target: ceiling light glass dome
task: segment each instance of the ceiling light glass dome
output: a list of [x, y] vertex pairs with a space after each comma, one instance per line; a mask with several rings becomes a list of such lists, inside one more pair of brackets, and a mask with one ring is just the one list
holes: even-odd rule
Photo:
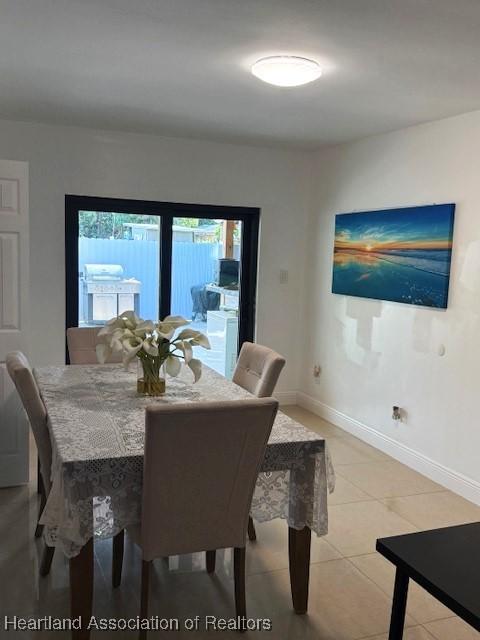
[[258, 78], [268, 83], [279, 86], [288, 87], [303, 85], [313, 81], [321, 76], [322, 71], [318, 63], [310, 59], [294, 56], [272, 56], [261, 59], [254, 63], [251, 69], [252, 74]]

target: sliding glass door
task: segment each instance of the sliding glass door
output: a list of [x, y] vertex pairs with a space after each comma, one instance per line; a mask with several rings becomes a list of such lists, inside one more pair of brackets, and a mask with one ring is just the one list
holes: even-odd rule
[[141, 317], [158, 319], [159, 315], [159, 274], [160, 218], [155, 216], [84, 210], [79, 210], [78, 218], [78, 326], [92, 326], [101, 325], [111, 318], [131, 308]]
[[171, 298], [171, 310], [174, 315], [181, 315], [190, 319], [193, 327], [208, 335], [211, 346], [211, 351], [198, 353], [205, 363], [227, 377], [231, 379], [236, 362], [238, 350], [239, 316], [239, 296], [241, 288], [242, 226], [241, 220], [212, 219], [208, 218], [174, 217], [173, 224]]
[[101, 326], [109, 319], [131, 308], [142, 318], [156, 320], [169, 314], [182, 315], [192, 321], [192, 325], [208, 334], [212, 347], [210, 352], [202, 351], [202, 360], [225, 376], [231, 377], [239, 348], [243, 341], [254, 339], [256, 274], [259, 209], [136, 201], [75, 196], [66, 196], [66, 326]]

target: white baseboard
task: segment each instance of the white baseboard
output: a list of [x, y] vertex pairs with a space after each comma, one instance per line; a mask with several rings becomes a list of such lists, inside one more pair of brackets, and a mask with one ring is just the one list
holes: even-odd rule
[[273, 395], [278, 401], [280, 405], [293, 405], [297, 404], [297, 392], [293, 391], [288, 391], [286, 392], [277, 392]]
[[424, 475], [434, 481], [480, 506], [480, 483], [431, 459], [424, 455], [367, 425], [325, 404], [300, 391], [297, 395], [297, 404], [357, 437]]

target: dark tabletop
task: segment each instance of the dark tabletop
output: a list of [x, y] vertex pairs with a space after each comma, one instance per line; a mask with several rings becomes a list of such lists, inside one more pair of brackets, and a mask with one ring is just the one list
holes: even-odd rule
[[411, 578], [476, 629], [480, 631], [480, 522], [391, 537], [377, 540], [377, 551], [406, 573]]

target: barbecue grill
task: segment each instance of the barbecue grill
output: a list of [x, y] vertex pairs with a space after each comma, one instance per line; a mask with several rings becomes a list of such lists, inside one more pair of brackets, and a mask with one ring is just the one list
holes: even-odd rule
[[124, 271], [122, 266], [117, 264], [85, 264], [82, 281], [85, 321], [89, 324], [101, 324], [127, 310], [133, 310], [139, 315], [139, 309], [141, 282], [133, 278], [128, 279], [124, 278]]

